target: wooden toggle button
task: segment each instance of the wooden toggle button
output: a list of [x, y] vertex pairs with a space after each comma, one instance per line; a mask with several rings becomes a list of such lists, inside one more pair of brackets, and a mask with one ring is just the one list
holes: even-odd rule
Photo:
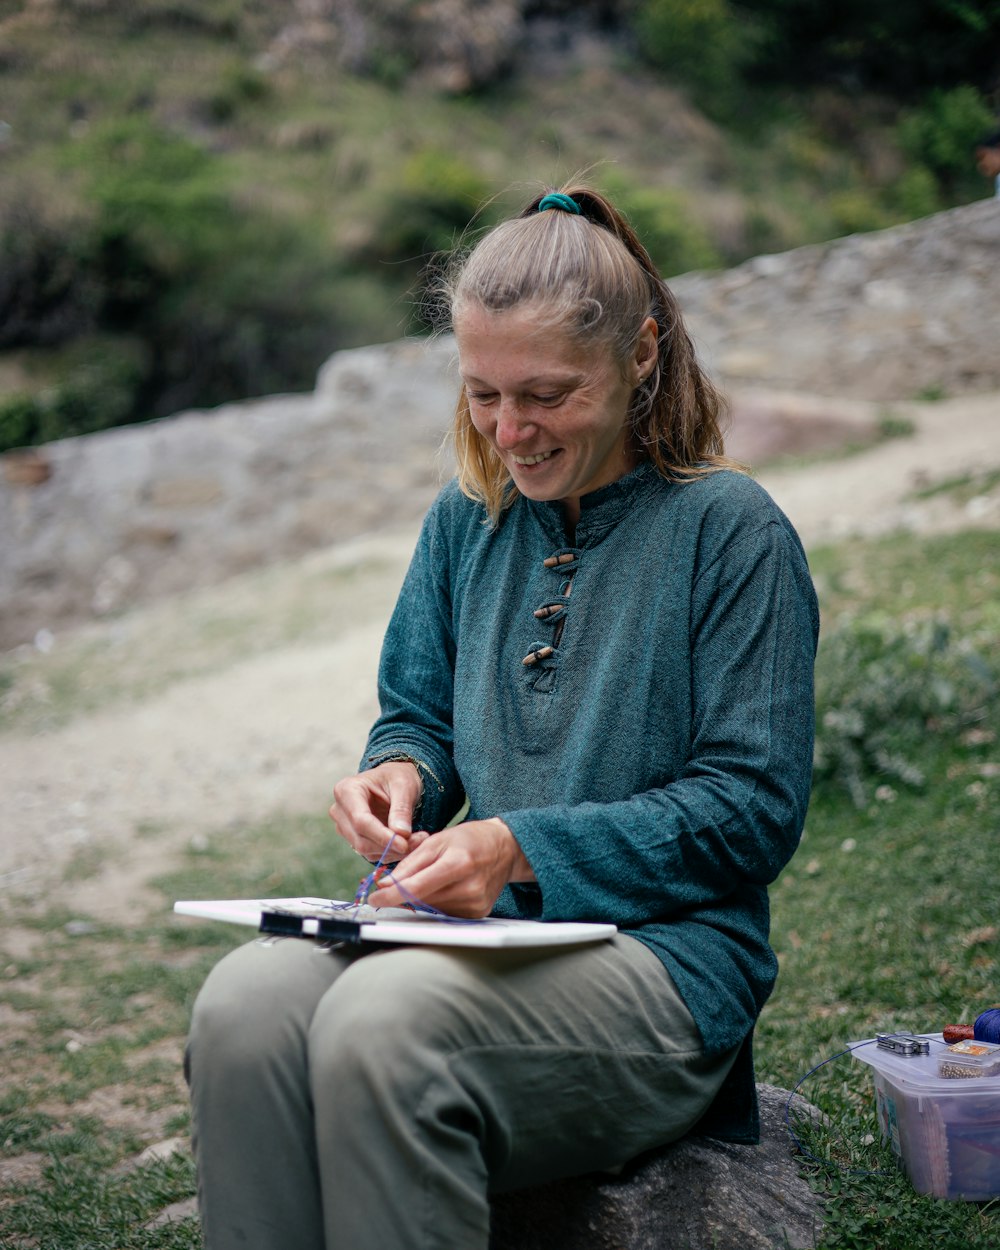
[[572, 553], [564, 553], [557, 556], [551, 556], [543, 560], [543, 566], [547, 568], [553, 568], [569, 564], [575, 562], [576, 556]]
[[554, 654], [554, 648], [551, 646], [545, 646], [529, 653], [522, 661], [524, 665], [529, 666], [549, 657]]

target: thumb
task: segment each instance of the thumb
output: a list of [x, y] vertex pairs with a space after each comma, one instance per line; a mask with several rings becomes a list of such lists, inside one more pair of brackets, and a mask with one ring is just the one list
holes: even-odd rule
[[409, 835], [412, 831], [412, 801], [407, 797], [395, 793], [391, 799], [387, 823], [389, 828], [395, 833]]

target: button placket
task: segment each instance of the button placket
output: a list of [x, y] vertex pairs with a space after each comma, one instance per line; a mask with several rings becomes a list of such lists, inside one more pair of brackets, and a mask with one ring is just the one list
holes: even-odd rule
[[554, 634], [550, 643], [535, 642], [521, 663], [526, 667], [550, 669], [562, 636], [565, 624], [573, 575], [578, 567], [578, 552], [565, 549], [543, 559], [542, 564], [546, 570], [557, 572], [562, 577], [558, 593], [545, 601], [532, 613], [535, 619], [553, 628]]

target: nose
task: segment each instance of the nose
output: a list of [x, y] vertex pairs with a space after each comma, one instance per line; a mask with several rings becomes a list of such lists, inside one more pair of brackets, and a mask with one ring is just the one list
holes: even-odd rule
[[512, 450], [532, 438], [537, 430], [537, 426], [520, 411], [515, 401], [505, 398], [500, 401], [496, 422], [494, 437], [497, 445], [501, 450]]

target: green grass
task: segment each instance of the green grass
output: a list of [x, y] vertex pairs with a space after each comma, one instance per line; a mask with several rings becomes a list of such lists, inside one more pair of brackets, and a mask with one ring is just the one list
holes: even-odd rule
[[5, 1021], [4, 1067], [0, 1077], [0, 1167], [18, 1162], [25, 1170], [0, 1190], [0, 1246], [8, 1250], [194, 1250], [201, 1245], [196, 1219], [183, 1219], [151, 1228], [148, 1223], [163, 1209], [194, 1194], [193, 1164], [186, 1150], [166, 1160], [137, 1165], [136, 1157], [149, 1142], [188, 1133], [187, 1103], [181, 1074], [183, 1040], [194, 996], [213, 964], [251, 934], [226, 925], [197, 922], [169, 914], [174, 899], [260, 893], [299, 894], [322, 889], [337, 897], [354, 891], [364, 863], [338, 840], [325, 817], [262, 826], [227, 835], [206, 852], [190, 852], [170, 875], [157, 883], [164, 901], [161, 912], [114, 927], [94, 922], [82, 932], [77, 913], [51, 914], [37, 899], [6, 899], [0, 941], [0, 1018]]
[[[168, 909], [175, 898], [353, 891], [363, 865], [332, 836], [325, 816], [222, 834], [186, 856], [159, 882], [163, 911], [111, 927], [70, 912], [51, 914], [40, 899], [7, 897], [0, 934], [0, 1015], [5, 1031], [4, 1067], [0, 1077], [0, 1164], [16, 1168], [0, 1195], [0, 1245], [9, 1250], [198, 1250], [200, 1233], [193, 1217], [150, 1227], [158, 1212], [195, 1194], [189, 1154], [137, 1167], [136, 1158], [147, 1142], [189, 1133], [180, 1064], [190, 1005], [209, 968], [245, 936], [231, 927], [172, 917]], [[772, 890], [773, 940], [781, 968], [777, 989], [761, 1017], [756, 1044], [758, 1079], [789, 1089], [847, 1044], [883, 1029], [937, 1030], [948, 1022], [966, 1022], [1000, 997], [996, 876], [996, 812], [1000, 803], [1000, 719], [995, 699], [976, 734], [926, 733], [918, 748], [923, 787], [873, 785], [863, 807], [829, 782], [816, 787], [802, 847]], [[845, 1055], [804, 1079], [800, 1092], [826, 1112], [826, 1123], [802, 1136], [815, 1160], [803, 1158], [803, 1170], [824, 1200], [827, 1220], [818, 1250], [922, 1250], [939, 1242], [986, 1250], [1000, 1243], [1000, 1204], [950, 1202], [917, 1195], [878, 1139], [869, 1068]], [[928, 540], [905, 536], [827, 548], [810, 553], [824, 612], [824, 635], [876, 612], [901, 623], [942, 620], [961, 638], [972, 638], [995, 673], [1000, 663], [1000, 578], [993, 534], [971, 532]]]
[[1000, 469], [983, 469], [976, 472], [971, 471], [912, 491], [910, 497], [919, 501], [941, 495], [951, 495], [957, 504], [964, 504], [974, 497], [991, 492], [1000, 482]]
[[[995, 689], [986, 720], [971, 733], [942, 735], [929, 726], [915, 759], [924, 775], [923, 786], [874, 785], [867, 804], [859, 809], [845, 792], [829, 785], [816, 786], [801, 848], [772, 891], [772, 940], [781, 965], [778, 985], [757, 1030], [758, 1077], [790, 1089], [814, 1067], [856, 1041], [883, 1030], [937, 1031], [950, 1022], [970, 1022], [1000, 995], [996, 877], [995, 815], [1000, 797], [1000, 718]], [[890, 1150], [867, 1140], [877, 1133], [870, 1070], [855, 1059], [845, 1057], [824, 1065], [799, 1090], [829, 1115], [829, 1124], [808, 1135], [809, 1149], [830, 1165], [812, 1164], [806, 1169], [828, 1205], [823, 1250], [920, 1250], [942, 1237], [976, 1250], [987, 1250], [1000, 1240], [1000, 1204], [969, 1204], [917, 1196], [896, 1167]], [[873, 612], [901, 624], [938, 620], [976, 644], [996, 675], [1000, 670], [1000, 572], [995, 561], [996, 534], [971, 532], [922, 540], [907, 535], [813, 552], [810, 559], [821, 594], [825, 635]]]

